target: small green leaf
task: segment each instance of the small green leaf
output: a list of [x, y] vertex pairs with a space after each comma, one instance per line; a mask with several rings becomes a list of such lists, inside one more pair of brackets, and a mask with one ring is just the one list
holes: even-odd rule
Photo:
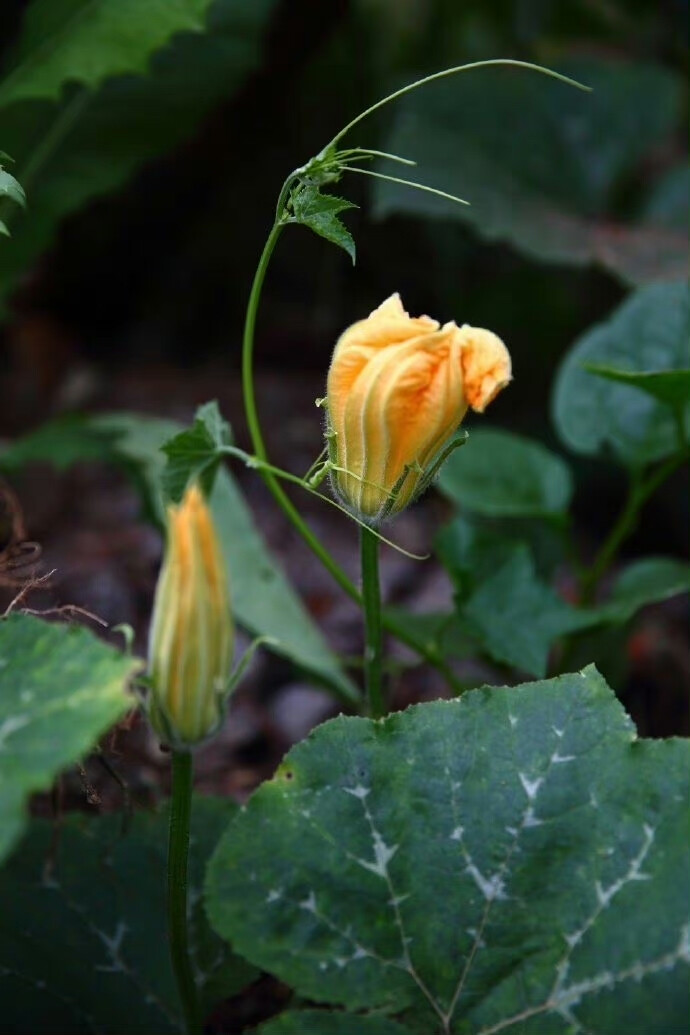
[[376, 1015], [351, 1014], [321, 1010], [302, 1010], [283, 1014], [256, 1029], [256, 1035], [356, 1035], [372, 1035], [409, 1035], [409, 1029], [387, 1018]]
[[595, 610], [607, 621], [624, 624], [643, 606], [668, 599], [679, 594], [690, 592], [690, 565], [671, 558], [657, 557], [647, 557], [628, 566], [616, 580], [608, 600]]
[[88, 753], [101, 735], [137, 702], [124, 692], [128, 679], [140, 663], [119, 653], [82, 627], [48, 623], [36, 617], [17, 613], [0, 620], [0, 859], [11, 849], [21, 833], [25, 822], [25, 799], [33, 792], [47, 790], [59, 772]]
[[605, 379], [627, 385], [645, 392], [664, 404], [674, 409], [683, 409], [690, 399], [690, 369], [684, 369], [664, 371], [635, 371], [619, 369], [595, 363], [585, 363], [584, 367], [588, 372]]
[[467, 445], [450, 456], [441, 470], [438, 486], [443, 493], [461, 506], [482, 515], [497, 517], [513, 517], [557, 515], [567, 510], [572, 494], [572, 478], [567, 463], [537, 442], [499, 429], [484, 429], [471, 432]]
[[27, 10], [21, 35], [9, 58], [9, 68], [0, 87], [0, 106], [35, 98], [58, 99], [64, 82], [76, 82], [93, 89], [109, 77], [125, 73], [146, 73], [151, 52], [164, 46], [174, 33], [186, 31], [200, 32], [204, 27], [204, 16], [212, 0], [184, 0], [152, 6], [136, 0], [120, 0], [114, 5], [108, 0], [34, 0]]
[[4, 197], [9, 198], [23, 208], [26, 208], [26, 196], [23, 188], [16, 178], [0, 167], [0, 201]]
[[[165, 875], [168, 816], [166, 809], [157, 814], [137, 813], [125, 834], [120, 816], [86, 817], [73, 814], [63, 818], [58, 828], [44, 821], [34, 821], [25, 840], [0, 873], [0, 910], [4, 919], [0, 936], [0, 991], [5, 1029], [20, 1033], [83, 1033], [87, 1035], [145, 1035], [181, 1032], [182, 1026], [166, 936]], [[258, 972], [228, 948], [210, 929], [201, 903], [201, 888], [207, 859], [236, 808], [232, 801], [197, 797], [192, 814], [189, 875], [190, 911], [190, 954], [204, 1007], [207, 1011], [251, 981]]]
[[537, 577], [531, 555], [527, 547], [522, 544], [514, 547], [507, 561], [481, 582], [463, 605], [461, 613], [471, 624], [480, 643], [492, 658], [531, 675], [543, 676], [546, 671], [550, 648], [562, 636], [597, 623], [596, 615], [588, 611], [575, 609], [562, 600], [549, 586]]
[[[687, 282], [650, 284], [630, 295], [607, 321], [596, 326], [577, 341], [565, 357], [555, 381], [552, 408], [554, 423], [564, 444], [578, 453], [594, 455], [612, 451], [619, 460], [630, 466], [639, 466], [657, 461], [675, 452], [678, 447], [677, 424], [667, 405], [647, 393], [631, 391], [628, 384], [616, 384], [587, 372], [584, 364], [591, 363], [633, 373], [672, 372], [687, 369], [690, 332], [690, 291]], [[685, 412], [690, 416], [690, 399]], [[629, 369], [634, 360], [636, 370]]]
[[334, 195], [321, 193], [316, 187], [307, 186], [299, 190], [292, 196], [291, 201], [294, 214], [297, 220], [301, 222], [311, 217], [323, 214], [336, 214], [342, 211], [359, 207], [350, 201]]
[[11, 236], [8, 228], [6, 224], [0, 219], [0, 233], [4, 236]]
[[354, 265], [356, 254], [355, 243], [350, 233], [337, 217], [336, 213], [349, 208], [358, 207], [344, 199], [329, 195], [324, 195], [315, 187], [306, 187], [294, 195], [292, 202], [295, 222], [305, 225], [321, 236], [347, 251]]
[[222, 455], [219, 451], [223, 446], [232, 444], [232, 433], [229, 425], [221, 415], [216, 401], [205, 404], [198, 408], [192, 427], [176, 434], [161, 447], [167, 458], [167, 464], [162, 476], [163, 495], [174, 502], [180, 502], [189, 481], [196, 479], [200, 481], [206, 494], [210, 494]]
[[[378, 721], [341, 717], [321, 726], [289, 753], [273, 779], [262, 785], [230, 825], [210, 861], [205, 893], [211, 923], [239, 951], [313, 1001], [390, 1015], [408, 1031], [426, 1035], [493, 1035], [504, 1031], [532, 1035], [566, 1035], [580, 1030], [605, 1035], [685, 1032], [689, 1002], [689, 918], [688, 797], [690, 742], [682, 740], [642, 741], [602, 677], [590, 666], [585, 671], [518, 687], [471, 690], [458, 700], [428, 702]], [[349, 1031], [358, 1032], [358, 1017], [352, 1016]]]

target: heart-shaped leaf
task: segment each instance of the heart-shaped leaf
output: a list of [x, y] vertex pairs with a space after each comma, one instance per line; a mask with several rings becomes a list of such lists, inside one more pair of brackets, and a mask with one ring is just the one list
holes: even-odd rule
[[274, 973], [310, 999], [393, 1016], [410, 1031], [430, 1035], [564, 1035], [578, 1031], [606, 1035], [684, 1032], [687, 1021], [690, 953], [688, 826], [689, 742], [637, 740], [631, 723], [600, 675], [592, 669], [519, 687], [470, 691], [457, 700], [426, 703], [379, 721], [340, 717], [320, 727], [289, 753], [273, 780], [263, 785], [228, 829], [209, 865], [206, 904], [213, 926], [250, 960]]
[[[563, 361], [555, 382], [552, 408], [555, 425], [563, 443], [578, 453], [594, 455], [612, 450], [618, 459], [631, 466], [639, 466], [656, 461], [676, 451], [679, 445], [677, 423], [670, 408], [651, 395], [597, 376], [586, 369], [586, 364], [593, 363], [631, 372], [673, 372], [687, 367], [690, 335], [690, 291], [687, 282], [651, 284], [630, 295], [608, 320], [591, 329], [575, 343]], [[689, 399], [685, 410], [690, 414]]]

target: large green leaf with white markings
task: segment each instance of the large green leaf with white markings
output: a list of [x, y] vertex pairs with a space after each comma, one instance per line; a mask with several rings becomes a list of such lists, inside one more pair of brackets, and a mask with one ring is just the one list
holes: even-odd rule
[[88, 753], [101, 735], [128, 710], [136, 704], [135, 699], [125, 693], [125, 684], [136, 663], [96, 638], [88, 629], [62, 624], [51, 624], [29, 615], [13, 614], [0, 621], [0, 859], [10, 850], [23, 829], [25, 798], [32, 792], [48, 789], [59, 772]]
[[[0, 909], [3, 919], [0, 935], [0, 997], [2, 1001], [3, 1030], [19, 1033], [98, 1033], [156, 1035], [182, 1030], [165, 931], [165, 871], [167, 813], [136, 815], [129, 829], [123, 830], [121, 816], [94, 818], [70, 816], [56, 828], [44, 821], [35, 821], [21, 846], [0, 873]], [[197, 799], [193, 810], [190, 864], [190, 952], [197, 983], [207, 1008], [233, 994], [256, 975], [252, 966], [235, 956], [208, 927], [201, 904], [201, 884], [206, 861], [235, 806], [229, 800]]]
[[272, 971], [309, 998], [392, 1015], [414, 1032], [486, 1035], [507, 1031], [528, 1035], [685, 1032], [688, 1000], [688, 741], [637, 741], [634, 728], [600, 675], [590, 667], [582, 672], [518, 687], [472, 691], [457, 700], [426, 703], [379, 721], [342, 717], [325, 724], [289, 753], [274, 779], [261, 787], [229, 828], [210, 862], [206, 904], [213, 925], [253, 962]]

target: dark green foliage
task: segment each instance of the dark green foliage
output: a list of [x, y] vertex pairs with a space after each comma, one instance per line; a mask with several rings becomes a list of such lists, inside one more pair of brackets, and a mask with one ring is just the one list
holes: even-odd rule
[[[584, 334], [566, 355], [554, 386], [553, 415], [559, 435], [568, 447], [580, 453], [594, 454], [612, 451], [619, 461], [635, 468], [659, 460], [679, 449], [678, 428], [671, 408], [659, 399], [658, 390], [646, 394], [627, 383], [616, 383], [590, 372], [586, 365], [593, 363], [636, 374], [651, 372], [674, 374], [687, 369], [690, 334], [690, 296], [687, 282], [651, 284], [630, 295], [608, 320]], [[686, 403], [686, 413], [690, 413], [689, 399]]]
[[645, 392], [675, 411], [683, 411], [690, 399], [690, 370], [686, 369], [657, 371], [637, 371], [618, 369], [595, 363], [587, 363], [583, 366], [589, 372], [614, 382], [625, 384]]
[[[165, 1033], [182, 1031], [165, 930], [165, 875], [167, 809], [157, 814], [138, 813], [126, 830], [119, 815], [97, 818], [74, 815], [63, 819], [58, 829], [46, 821], [34, 821], [25, 839], [0, 874], [0, 908], [4, 919], [0, 939], [0, 990], [5, 1028], [21, 1035], [68, 1032], [107, 1035]], [[190, 863], [190, 936], [193, 965], [207, 1012], [222, 998], [234, 994], [256, 976], [256, 970], [236, 955], [208, 928], [200, 898], [206, 861], [236, 806], [228, 800], [198, 798], [194, 806]]]
[[466, 447], [452, 454], [444, 465], [439, 480], [439, 488], [459, 506], [489, 517], [541, 517], [560, 514], [568, 509], [573, 490], [571, 473], [564, 461], [537, 442], [499, 429], [472, 431]]
[[[193, 429], [184, 430], [175, 422], [120, 413], [52, 422], [15, 444], [0, 457], [0, 466], [9, 469], [23, 462], [44, 460], [63, 467], [80, 460], [99, 459], [123, 466], [133, 478], [154, 520], [163, 525], [166, 500], [178, 497], [191, 476], [210, 477], [221, 460], [217, 450], [230, 441], [230, 430], [213, 402], [199, 408]], [[357, 691], [264, 544], [235, 480], [225, 467], [215, 476], [211, 502], [229, 572], [232, 603], [237, 620], [254, 634], [271, 638], [272, 648], [302, 666], [352, 704], [358, 700]]]
[[[233, 94], [259, 62], [261, 40], [276, 0], [190, 0], [152, 5], [135, 0], [126, 0], [146, 28], [120, 45], [103, 23], [112, 17], [112, 4], [101, 0], [94, 4], [80, 0], [42, 0], [38, 25], [48, 31], [48, 18], [64, 19], [70, 6], [84, 7], [87, 17], [77, 19], [70, 45], [80, 57], [75, 69], [56, 49], [53, 61], [41, 67], [35, 79], [28, 66], [20, 78], [6, 80], [5, 106], [0, 109], [0, 142], [16, 159], [19, 178], [26, 168], [32, 176], [24, 185], [31, 197], [30, 210], [16, 227], [11, 248], [3, 247], [0, 301], [10, 290], [27, 267], [50, 245], [61, 220], [93, 199], [121, 188], [142, 164], [174, 148], [191, 135], [215, 104]], [[90, 88], [65, 88], [59, 98], [61, 78], [78, 79]], [[20, 83], [24, 99], [10, 104]], [[200, 13], [209, 9], [205, 23]]]
[[533, 259], [570, 265], [601, 264], [627, 282], [640, 283], [659, 277], [682, 277], [688, 269], [687, 237], [676, 224], [672, 230], [647, 224], [624, 226], [603, 222], [620, 182], [631, 174], [654, 144], [670, 134], [679, 118], [680, 81], [662, 67], [593, 58], [560, 60], [556, 69], [594, 88], [590, 95], [521, 69], [480, 69], [410, 94], [397, 104], [392, 131], [384, 142], [384, 150], [418, 160], [424, 182], [466, 198], [470, 206], [453, 205], [438, 198], [386, 182], [376, 182], [373, 194], [377, 214], [404, 213], [468, 222], [483, 239], [507, 241]]
[[682, 1034], [688, 1017], [688, 980], [688, 741], [637, 741], [632, 725], [596, 669], [512, 688], [472, 690], [457, 701], [426, 703], [380, 721], [340, 718], [327, 723], [289, 753], [274, 779], [263, 785], [229, 827], [210, 863], [206, 901], [213, 926], [253, 962], [274, 972], [309, 999], [392, 1015], [413, 1032], [489, 1035], [507, 1028], [529, 1035], [564, 1035], [580, 1027], [599, 1035]]

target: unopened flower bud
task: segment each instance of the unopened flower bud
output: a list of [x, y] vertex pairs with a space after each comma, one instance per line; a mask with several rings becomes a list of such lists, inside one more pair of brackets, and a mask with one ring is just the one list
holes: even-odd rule
[[193, 745], [213, 732], [222, 720], [224, 699], [230, 679], [234, 637], [225, 562], [208, 505], [199, 487], [193, 484], [187, 490], [180, 504], [167, 510], [167, 544], [156, 591], [149, 643], [150, 715], [154, 727], [163, 740], [176, 747]]
[[426, 316], [411, 318], [403, 308], [399, 295], [395, 293], [367, 318], [352, 325], [340, 336], [333, 354], [327, 383], [328, 437], [334, 492], [357, 516], [374, 524], [406, 507], [428, 484], [439, 458], [455, 434], [469, 407], [480, 413], [511, 380], [511, 360], [503, 341], [490, 331], [450, 322], [443, 325]]

